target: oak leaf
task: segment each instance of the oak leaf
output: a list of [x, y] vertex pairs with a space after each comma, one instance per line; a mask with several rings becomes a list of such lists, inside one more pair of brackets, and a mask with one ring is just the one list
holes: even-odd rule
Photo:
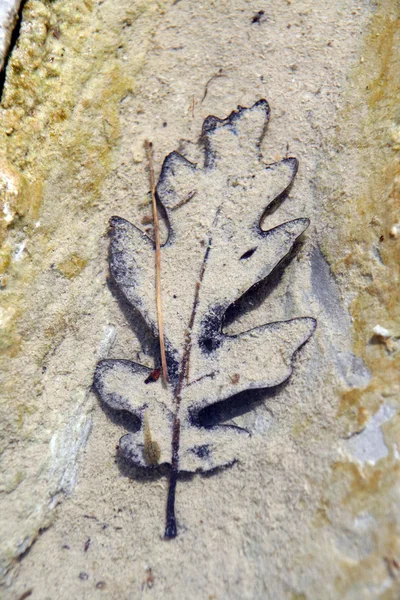
[[[170, 465], [170, 483], [167, 507], [166, 537], [176, 536], [175, 490], [179, 472], [209, 471], [235, 462], [238, 446], [249, 434], [243, 429], [226, 425], [201, 427], [198, 416], [203, 409], [245, 391], [277, 386], [289, 378], [293, 354], [312, 335], [316, 324], [314, 318], [306, 317], [264, 324], [238, 335], [226, 335], [223, 330], [223, 320], [228, 308], [258, 282], [264, 280], [285, 257], [310, 223], [307, 218], [297, 218], [266, 231], [259, 226], [266, 209], [289, 188], [299, 165], [294, 157], [266, 166], [260, 158], [260, 145], [269, 117], [269, 105], [264, 99], [249, 108], [240, 107], [223, 120], [210, 115], [203, 124], [202, 137], [205, 149], [205, 165], [193, 164], [174, 151], [165, 158], [157, 188], [158, 201], [165, 209], [169, 223], [169, 237], [161, 249], [163, 317], [169, 384], [152, 375], [152, 369], [128, 360], [103, 360], [97, 366], [94, 383], [101, 400], [113, 409], [128, 411], [140, 420], [140, 429], [121, 438], [119, 449], [125, 458], [144, 469], [166, 463]], [[158, 335], [154, 277], [155, 247], [153, 240], [131, 223], [119, 217], [112, 217], [111, 222], [110, 268], [113, 279], [126, 298], [141, 314], [154, 335]]]

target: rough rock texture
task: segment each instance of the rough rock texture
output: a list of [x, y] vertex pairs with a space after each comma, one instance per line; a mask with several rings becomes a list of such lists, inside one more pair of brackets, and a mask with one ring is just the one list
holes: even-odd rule
[[[400, 130], [397, 100], [399, 93], [399, 12], [394, 0], [358, 3], [351, 1], [258, 3], [241, 0], [200, 2], [54, 1], [29, 0], [24, 9], [20, 38], [8, 64], [0, 118], [0, 156], [2, 305], [0, 341], [2, 354], [1, 550], [5, 597], [14, 599], [31, 590], [32, 598], [129, 598], [142, 597], [345, 599], [399, 598], [399, 352], [399, 166]], [[95, 365], [100, 358], [123, 358], [151, 366], [152, 341], [107, 286], [107, 221], [115, 213], [146, 230], [151, 212], [143, 140], [154, 141], [156, 165], [175, 148], [195, 163], [203, 151], [196, 143], [202, 121], [211, 113], [223, 118], [237, 105], [249, 106], [262, 96], [270, 100], [272, 116], [261, 150], [267, 164], [295, 155], [300, 161], [299, 172], [286, 202], [265, 218], [264, 229], [303, 215], [312, 219], [305, 243], [260, 294], [260, 301], [245, 307], [225, 330], [230, 333], [301, 314], [317, 316], [319, 326], [297, 361], [289, 384], [264, 398], [253, 412], [220, 414], [227, 422], [246, 427], [253, 433], [236, 466], [206, 478], [196, 475], [181, 487], [179, 521], [183, 534], [170, 544], [162, 540], [166, 482], [161, 473], [146, 478], [119, 459], [114, 445], [133, 425], [124, 417], [103, 413], [90, 389]], [[36, 540], [29, 553], [16, 560]]]

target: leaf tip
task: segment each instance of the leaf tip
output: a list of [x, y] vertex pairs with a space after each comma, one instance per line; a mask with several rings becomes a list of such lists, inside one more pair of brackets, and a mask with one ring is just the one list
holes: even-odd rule
[[224, 119], [221, 119], [213, 115], [209, 115], [204, 121], [202, 129], [202, 137], [207, 136], [215, 131], [217, 128], [231, 125], [241, 119], [247, 114], [251, 114], [256, 115], [258, 112], [265, 124], [268, 122], [270, 114], [270, 108], [268, 103], [265, 99], [261, 99], [250, 107], [243, 107], [238, 105], [237, 109], [231, 112], [229, 116]]
[[294, 177], [298, 171], [299, 163], [298, 159], [294, 157], [287, 157], [280, 161], [284, 164], [288, 165], [292, 172], [292, 177]]

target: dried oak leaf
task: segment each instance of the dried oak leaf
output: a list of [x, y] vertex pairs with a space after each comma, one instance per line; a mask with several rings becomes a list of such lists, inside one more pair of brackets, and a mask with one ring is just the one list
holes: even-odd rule
[[[224, 120], [209, 116], [204, 122], [202, 136], [205, 148], [205, 166], [195, 165], [174, 151], [165, 158], [157, 190], [158, 200], [164, 207], [169, 219], [169, 237], [161, 249], [163, 318], [168, 370], [170, 385], [151, 376], [152, 369], [128, 360], [103, 360], [98, 364], [95, 375], [95, 387], [102, 401], [114, 409], [126, 410], [140, 419], [141, 427], [137, 432], [126, 435], [120, 440], [120, 453], [140, 467], [152, 467], [156, 464], [170, 463], [170, 484], [167, 508], [166, 537], [176, 536], [174, 506], [176, 482], [179, 471], [209, 471], [234, 462], [238, 445], [249, 433], [239, 428], [223, 425], [207, 428], [199, 426], [198, 413], [204, 408], [246, 390], [268, 388], [284, 382], [292, 372], [291, 360], [296, 350], [308, 339], [315, 329], [315, 319], [305, 317], [265, 324], [235, 336], [223, 334], [222, 323], [227, 309], [256, 283], [266, 278], [291, 249], [296, 240], [309, 225], [308, 218], [297, 218], [264, 232], [260, 226], [264, 211], [290, 186], [299, 165], [294, 157], [267, 166], [260, 160], [260, 144], [269, 116], [269, 105], [264, 99], [249, 108], [240, 107]], [[111, 220], [111, 236], [110, 271], [117, 285], [131, 304], [138, 309], [153, 333], [158, 334], [155, 295], [155, 244], [145, 233], [124, 219], [115, 216]]]

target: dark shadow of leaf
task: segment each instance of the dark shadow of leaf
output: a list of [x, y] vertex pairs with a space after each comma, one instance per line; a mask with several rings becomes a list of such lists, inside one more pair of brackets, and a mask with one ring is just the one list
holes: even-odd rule
[[287, 380], [280, 385], [265, 389], [246, 390], [236, 395], [202, 409], [197, 415], [191, 415], [194, 424], [207, 428], [210, 428], [243, 415], [253, 410], [255, 407], [264, 403], [269, 399], [274, 397], [283, 390], [287, 384]]
[[300, 252], [304, 244], [301, 238], [298, 238], [290, 252], [280, 262], [273, 270], [268, 277], [253, 286], [235, 302], [229, 306], [223, 318], [222, 331], [236, 320], [248, 313], [259, 308], [278, 286], [281, 282], [286, 270], [290, 265], [293, 260]]

